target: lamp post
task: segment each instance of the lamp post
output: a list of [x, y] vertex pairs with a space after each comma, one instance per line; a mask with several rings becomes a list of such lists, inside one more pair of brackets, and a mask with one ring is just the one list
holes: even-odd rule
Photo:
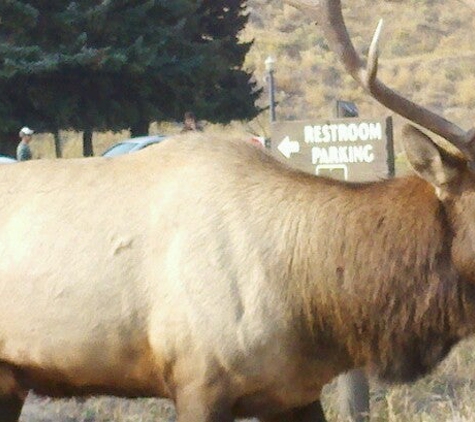
[[267, 78], [269, 95], [270, 117], [270, 122], [272, 123], [276, 121], [275, 110], [275, 96], [274, 75], [274, 71], [275, 59], [270, 55], [265, 61], [265, 67], [267, 74]]

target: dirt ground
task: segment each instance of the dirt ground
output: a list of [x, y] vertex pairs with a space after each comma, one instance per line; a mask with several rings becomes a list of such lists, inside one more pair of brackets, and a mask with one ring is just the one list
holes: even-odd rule
[[24, 407], [21, 415], [20, 422], [103, 422], [107, 421], [122, 422], [173, 422], [175, 419], [175, 413], [174, 408], [171, 402], [164, 400], [143, 399], [131, 400], [127, 400], [108, 397], [104, 397], [84, 399], [67, 399], [55, 400], [30, 394]]

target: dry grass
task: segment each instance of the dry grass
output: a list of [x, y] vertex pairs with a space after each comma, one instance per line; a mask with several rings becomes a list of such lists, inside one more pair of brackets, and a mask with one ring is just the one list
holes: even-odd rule
[[[371, 394], [371, 422], [401, 422], [405, 421], [416, 422], [467, 422], [475, 420], [475, 406], [473, 400], [473, 390], [475, 386], [475, 379], [472, 375], [475, 370], [475, 355], [473, 351], [475, 344], [475, 340], [469, 340], [458, 346], [433, 374], [409, 386], [384, 387], [373, 383]], [[336, 391], [333, 385], [326, 388], [324, 399], [324, 403], [329, 410], [329, 419], [337, 421], [336, 410]]]

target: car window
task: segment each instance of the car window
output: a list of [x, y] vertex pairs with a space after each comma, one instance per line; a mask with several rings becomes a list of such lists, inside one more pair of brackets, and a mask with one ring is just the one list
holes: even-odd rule
[[133, 143], [119, 143], [108, 150], [102, 155], [108, 157], [109, 157], [121, 155], [129, 153], [136, 145]]

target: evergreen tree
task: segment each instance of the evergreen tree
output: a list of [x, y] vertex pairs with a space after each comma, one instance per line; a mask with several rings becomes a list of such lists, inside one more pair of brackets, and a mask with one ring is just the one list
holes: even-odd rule
[[[227, 122], [233, 119], [245, 119], [256, 116], [250, 112], [254, 108], [254, 103], [260, 93], [254, 90], [252, 95], [242, 87], [249, 86], [254, 89], [255, 85], [251, 81], [251, 75], [242, 69], [242, 65], [252, 43], [240, 43], [238, 37], [239, 33], [244, 27], [249, 19], [246, 10], [247, 1], [239, 0], [223, 0], [218, 2], [211, 0], [203, 0], [198, 10], [197, 39], [214, 40], [209, 46], [209, 57], [213, 57], [214, 77], [208, 79], [212, 84], [201, 84], [202, 94], [197, 109], [201, 111], [207, 119], [220, 122]], [[202, 78], [201, 82], [206, 82], [206, 78]]]
[[93, 130], [119, 130], [130, 127], [135, 135], [147, 132], [150, 121], [181, 120], [184, 110], [191, 109], [200, 117], [215, 122], [223, 122], [254, 117], [260, 111], [253, 105], [258, 95], [250, 75], [241, 68], [250, 45], [239, 42], [237, 36], [246, 23], [245, 0], [203, 1], [183, 0], [166, 1], [156, 0], [85, 0], [75, 1], [53, 0], [8, 0], [0, 3], [0, 113], [0, 129], [4, 135], [0, 150], [12, 150], [13, 145], [5, 145], [5, 134], [16, 134], [19, 127], [27, 124], [39, 131], [56, 133], [61, 129], [84, 131], [87, 138]]

